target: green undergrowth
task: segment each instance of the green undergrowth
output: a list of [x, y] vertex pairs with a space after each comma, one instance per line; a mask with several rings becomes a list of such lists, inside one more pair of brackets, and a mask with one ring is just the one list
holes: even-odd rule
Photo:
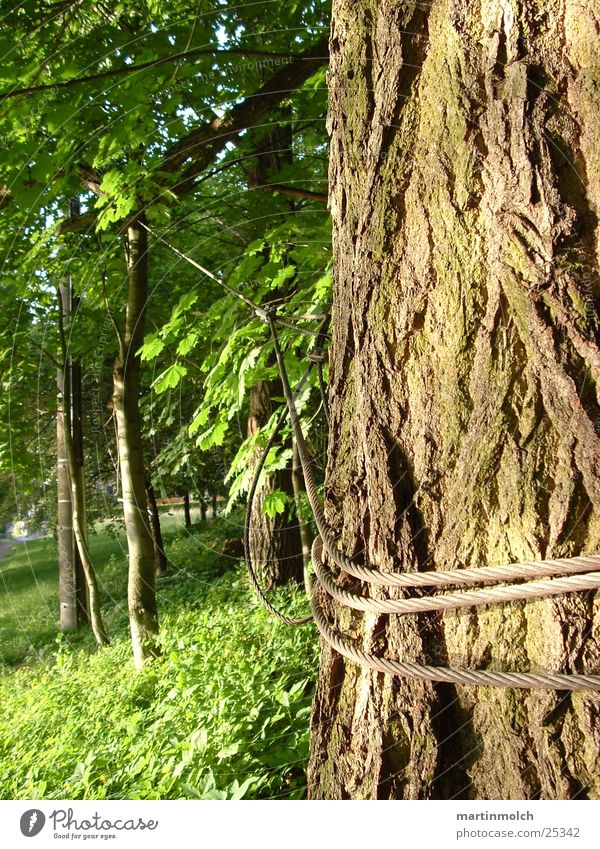
[[[104, 608], [113, 643], [97, 652], [86, 635], [58, 635], [41, 647], [30, 623], [28, 641], [37, 647], [16, 664], [4, 666], [0, 679], [0, 797], [5, 799], [236, 798], [304, 798], [309, 714], [317, 661], [317, 640], [313, 625], [292, 629], [272, 619], [253, 599], [239, 564], [219, 554], [221, 540], [232, 535], [222, 519], [191, 535], [175, 529], [166, 536], [171, 571], [157, 582], [163, 654], [140, 673], [134, 672], [127, 630], [125, 585], [127, 564], [119, 546], [106, 545], [105, 558], [96, 558], [103, 586]], [[273, 598], [284, 611], [297, 615], [307, 607], [300, 590], [280, 590]], [[20, 592], [38, 593], [35, 582], [24, 580]], [[2, 562], [4, 569], [13, 568], [14, 557]]]

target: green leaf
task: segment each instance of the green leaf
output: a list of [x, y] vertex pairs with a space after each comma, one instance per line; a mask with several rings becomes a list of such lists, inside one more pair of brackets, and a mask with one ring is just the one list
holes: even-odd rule
[[256, 777], [252, 776], [248, 778], [240, 785], [237, 780], [233, 782], [230, 788], [230, 800], [239, 800], [243, 798], [250, 787], [255, 780], [256, 782]]
[[228, 428], [228, 421], [226, 415], [225, 416], [221, 413], [218, 421], [206, 431], [197, 438], [197, 446], [203, 450], [207, 450], [214, 446], [220, 446], [224, 443], [224, 438]]
[[318, 279], [314, 287], [315, 294], [318, 299], [325, 299], [329, 300], [331, 296], [332, 286], [332, 273], [329, 272]]
[[217, 754], [217, 758], [220, 760], [224, 760], [235, 755], [239, 752], [240, 744], [236, 742], [220, 750]]
[[260, 252], [264, 249], [266, 243], [264, 239], [257, 239], [249, 244], [246, 249], [245, 253], [249, 256], [253, 256]]
[[208, 407], [204, 407], [196, 414], [192, 422], [189, 427], [189, 434], [192, 435], [197, 432], [199, 428], [207, 423], [210, 412], [210, 410]]
[[173, 311], [173, 317], [176, 318], [185, 313], [198, 299], [198, 292], [186, 292], [180, 299], [179, 302]]
[[152, 384], [153, 389], [159, 394], [169, 389], [174, 388], [178, 385], [180, 381], [187, 373], [187, 368], [179, 363], [174, 363], [159, 375]]
[[179, 343], [177, 349], [177, 354], [184, 356], [188, 354], [195, 346], [198, 342], [199, 338], [199, 334], [196, 332], [192, 332], [182, 339]]
[[277, 515], [285, 512], [286, 507], [290, 500], [290, 497], [283, 491], [276, 489], [266, 495], [263, 501], [263, 512], [272, 519]]
[[153, 333], [146, 338], [138, 353], [143, 361], [148, 361], [154, 359], [163, 351], [165, 344], [163, 340], [159, 337], [158, 333]]

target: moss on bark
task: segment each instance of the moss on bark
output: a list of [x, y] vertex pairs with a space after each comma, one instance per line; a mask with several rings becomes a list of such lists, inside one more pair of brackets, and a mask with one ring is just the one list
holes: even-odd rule
[[[599, 551], [600, 523], [598, 192], [600, 185], [598, 80], [600, 47], [600, 17], [591, 0], [480, 0], [440, 0], [431, 4], [377, 4], [362, 0], [335, 0], [330, 79], [331, 195], [336, 259], [330, 380], [332, 403], [326, 509], [346, 551], [383, 570], [450, 568]], [[598, 798], [599, 697], [591, 695], [455, 687], [389, 678], [360, 670], [324, 647], [313, 721], [310, 779], [312, 798]], [[480, 668], [598, 672], [600, 665], [598, 600], [584, 593], [550, 600], [431, 616], [362, 619], [323, 599], [330, 618], [368, 649], [415, 661]]]

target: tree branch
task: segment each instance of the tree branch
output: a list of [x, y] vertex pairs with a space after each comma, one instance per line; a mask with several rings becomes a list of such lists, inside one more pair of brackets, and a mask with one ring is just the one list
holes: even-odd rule
[[[328, 38], [323, 38], [305, 53], [295, 56], [294, 60], [280, 69], [253, 94], [249, 95], [221, 118], [216, 118], [182, 138], [168, 150], [160, 170], [174, 172], [191, 160], [174, 190], [180, 198], [194, 189], [196, 177], [206, 170], [228, 143], [237, 144], [241, 133], [254, 125], [314, 74], [316, 70], [328, 61]], [[96, 196], [102, 196], [102, 173], [81, 163], [77, 170], [83, 185]], [[0, 210], [10, 202], [11, 196], [7, 188], [0, 186]], [[315, 193], [310, 199], [325, 202], [326, 198]], [[67, 225], [60, 225], [66, 228], [61, 232], [68, 232]]]
[[328, 61], [328, 40], [324, 38], [306, 52], [274, 74], [257, 92], [249, 96], [231, 109], [227, 115], [215, 119], [190, 133], [178, 142], [168, 151], [163, 164], [163, 170], [175, 172], [191, 158], [191, 164], [187, 167], [174, 191], [181, 196], [190, 191], [193, 187], [195, 177], [205, 170], [214, 159], [225, 147], [228, 142], [237, 143], [241, 132], [251, 127], [314, 74], [316, 70]]
[[165, 64], [182, 60], [196, 56], [209, 56], [213, 57], [226, 56], [248, 56], [277, 59], [288, 59], [296, 54], [288, 52], [284, 53], [238, 48], [232, 48], [225, 50], [200, 48], [196, 48], [191, 50], [183, 51], [136, 65], [127, 65], [119, 68], [115, 68], [83, 77], [74, 78], [61, 82], [42, 84], [0, 93], [0, 99], [4, 100], [40, 92], [69, 88], [82, 84], [99, 81], [117, 76], [138, 72]]
[[272, 193], [278, 193], [309, 200], [321, 202], [326, 204], [328, 200], [329, 195], [279, 184], [264, 184], [251, 187], [251, 190], [266, 190]]
[[90, 212], [79, 216], [62, 221], [56, 229], [56, 235], [60, 235], [66, 233], [78, 231], [89, 225], [94, 224], [98, 218], [98, 214], [95, 212]]

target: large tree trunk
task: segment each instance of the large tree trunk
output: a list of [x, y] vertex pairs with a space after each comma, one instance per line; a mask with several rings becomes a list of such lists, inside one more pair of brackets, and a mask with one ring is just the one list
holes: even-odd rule
[[[291, 581], [301, 582], [303, 578], [302, 544], [294, 509], [289, 509], [293, 504], [294, 494], [291, 469], [287, 468], [275, 472], [256, 493], [251, 514], [250, 545], [252, 560], [261, 574], [263, 583], [266, 589], [283, 585]], [[275, 383], [268, 381], [260, 381], [250, 389], [249, 402], [248, 435], [253, 435], [259, 429], [267, 424], [272, 413], [271, 395], [276, 393]], [[271, 517], [264, 512], [265, 497], [275, 490], [279, 490], [289, 495], [289, 505], [284, 512]]]
[[146, 659], [158, 653], [158, 620], [155, 591], [155, 572], [154, 549], [149, 516], [146, 508], [145, 469], [142, 445], [141, 416], [139, 406], [140, 384], [140, 360], [136, 353], [143, 343], [145, 311], [148, 294], [148, 272], [147, 233], [139, 219], [133, 219], [126, 229], [126, 254], [128, 270], [128, 295], [124, 335], [120, 342], [120, 351], [113, 368], [113, 403], [117, 424], [124, 516], [129, 553], [128, 598], [129, 616], [135, 666], [139, 669], [143, 668]]
[[[600, 204], [600, 19], [596, 0], [443, 0], [425, 4], [335, 0], [331, 43], [330, 106], [332, 205], [336, 262], [330, 378], [331, 422], [326, 494], [327, 519], [340, 531], [342, 549], [383, 570], [427, 570], [592, 553], [600, 549], [600, 485], [597, 210]], [[431, 684], [369, 672], [324, 647], [312, 725], [310, 791], [312, 798], [599, 798], [599, 695]], [[318, 591], [331, 621], [369, 652], [443, 666], [597, 673], [600, 668], [598, 601], [587, 592], [533, 602], [414, 617], [360, 616], [327, 599]]]

